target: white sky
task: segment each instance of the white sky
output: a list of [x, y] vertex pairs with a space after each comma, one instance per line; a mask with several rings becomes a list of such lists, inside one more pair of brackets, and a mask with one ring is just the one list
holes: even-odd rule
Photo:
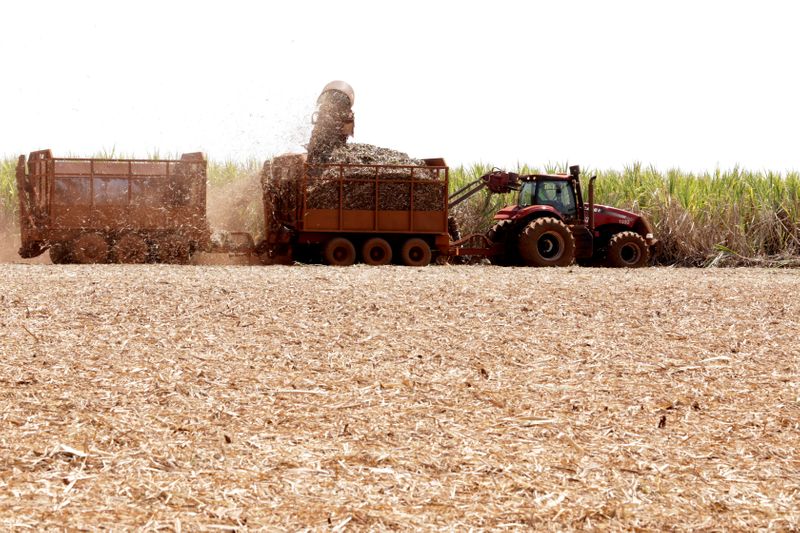
[[443, 157], [452, 165], [481, 161], [511, 168], [518, 163], [570, 162], [596, 168], [619, 168], [636, 160], [665, 169], [701, 170], [740, 165], [750, 169], [800, 170], [800, 29], [796, 2], [679, 1], [441, 2], [430, 1], [376, 2], [319, 1], [229, 2], [15, 2], [3, 5], [0, 32], [0, 154], [13, 155], [49, 147], [58, 155], [95, 153], [103, 149], [141, 156], [203, 150], [213, 159], [263, 157], [299, 148], [307, 140], [315, 99], [326, 82], [343, 78], [355, 88], [356, 140], [405, 151], [416, 157]]

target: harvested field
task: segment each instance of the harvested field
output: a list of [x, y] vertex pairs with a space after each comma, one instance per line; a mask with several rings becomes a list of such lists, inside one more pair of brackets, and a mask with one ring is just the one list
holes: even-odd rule
[[191, 530], [237, 528], [326, 529], [485, 528], [695, 530], [799, 529], [800, 525], [800, 301], [798, 272], [756, 269], [694, 270], [656, 268], [637, 271], [476, 267], [407, 268], [94, 266], [1, 265], [0, 284], [0, 528], [97, 527]]

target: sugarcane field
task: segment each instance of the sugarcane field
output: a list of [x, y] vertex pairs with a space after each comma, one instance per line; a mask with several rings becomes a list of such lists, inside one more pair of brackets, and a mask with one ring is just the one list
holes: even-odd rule
[[[401, 9], [308, 1], [296, 5], [66, 4], [44, 0], [33, 10], [14, 4], [2, 9], [10, 22], [0, 38], [12, 75], [0, 90], [0, 301], [0, 531], [643, 531], [799, 531], [800, 513], [800, 169], [796, 159], [799, 75], [783, 67], [800, 44], [789, 5], [643, 5], [613, 0], [605, 7], [583, 0], [565, 5], [465, 5], [457, 11], [412, 0]], [[439, 29], [454, 22], [479, 38]]]

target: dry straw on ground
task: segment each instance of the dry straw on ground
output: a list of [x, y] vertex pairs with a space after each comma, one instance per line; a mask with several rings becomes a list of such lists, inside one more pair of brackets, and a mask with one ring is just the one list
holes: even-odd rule
[[797, 529], [800, 525], [800, 389], [798, 383], [800, 280], [796, 272], [753, 269], [705, 270], [649, 269], [639, 271], [473, 267], [404, 268], [93, 266], [2, 265], [0, 291], [0, 529], [38, 529], [49, 527], [190, 530], [256, 529], [261, 527], [330, 529], [483, 528], [698, 530]]

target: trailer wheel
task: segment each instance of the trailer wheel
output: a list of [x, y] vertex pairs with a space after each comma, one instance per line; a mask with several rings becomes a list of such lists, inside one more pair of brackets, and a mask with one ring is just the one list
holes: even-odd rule
[[372, 238], [365, 242], [362, 248], [362, 256], [364, 263], [375, 266], [386, 265], [390, 263], [392, 259], [392, 250], [390, 245], [385, 239], [379, 238]]
[[415, 266], [419, 267], [426, 266], [431, 262], [432, 254], [429, 244], [422, 239], [418, 238], [411, 238], [405, 242], [401, 250], [401, 259], [404, 265], [409, 266]]
[[160, 238], [156, 243], [157, 251], [156, 255], [159, 262], [171, 264], [188, 264], [190, 257], [190, 247], [187, 239], [179, 234], [171, 234]]
[[637, 268], [644, 267], [647, 263], [649, 259], [649, 251], [645, 239], [637, 233], [630, 231], [624, 231], [614, 235], [609, 242], [606, 259], [608, 266], [619, 268]]
[[112, 249], [117, 263], [138, 264], [145, 263], [148, 255], [148, 246], [144, 239], [140, 236], [134, 233], [128, 233], [121, 237], [114, 245]]
[[72, 243], [72, 255], [77, 262], [84, 264], [103, 263], [107, 262], [109, 249], [108, 244], [104, 236], [98, 233], [89, 233], [81, 236]]
[[520, 254], [526, 266], [568, 266], [574, 260], [575, 245], [574, 238], [566, 225], [558, 219], [546, 217], [532, 220], [520, 234], [518, 246]]
[[64, 243], [55, 243], [49, 247], [49, 255], [50, 259], [53, 264], [68, 264], [72, 262], [72, 258], [70, 254], [69, 247]]
[[351, 241], [345, 238], [339, 237], [332, 239], [325, 244], [323, 254], [325, 262], [330, 265], [337, 266], [349, 266], [354, 264], [356, 256], [355, 248]]

